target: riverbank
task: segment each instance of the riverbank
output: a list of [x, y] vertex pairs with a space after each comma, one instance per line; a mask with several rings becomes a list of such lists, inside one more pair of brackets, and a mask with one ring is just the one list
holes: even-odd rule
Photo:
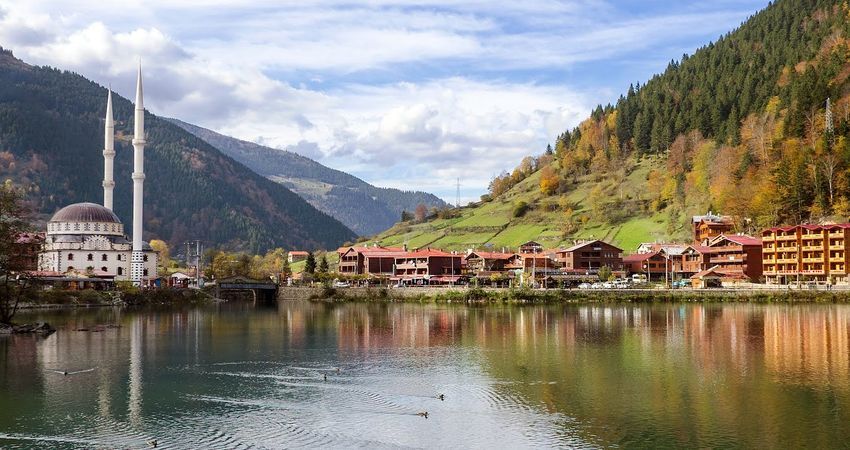
[[200, 290], [188, 289], [165, 289], [143, 290], [134, 289], [124, 291], [120, 290], [110, 291], [82, 290], [61, 290], [39, 291], [32, 292], [19, 304], [18, 309], [81, 308], [111, 306], [159, 305], [166, 305], [170, 304], [181, 305], [204, 304], [214, 300], [212, 296]]
[[648, 289], [598, 290], [555, 290], [458, 288], [348, 288], [338, 289], [323, 287], [298, 287], [294, 288], [281, 288], [278, 299], [282, 301], [302, 299], [306, 298], [315, 301], [338, 302], [398, 302], [431, 303], [500, 304], [606, 303], [690, 302], [806, 303], [850, 303], [850, 291], [764, 290], [743, 290], [719, 289], [693, 290], [689, 289], [673, 290]]

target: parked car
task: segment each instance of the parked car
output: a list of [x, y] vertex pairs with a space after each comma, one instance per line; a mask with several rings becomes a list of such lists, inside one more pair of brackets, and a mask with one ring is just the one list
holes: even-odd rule
[[580, 289], [589, 289], [591, 288], [591, 284], [589, 283], [582, 283], [578, 285], [579, 290]]
[[608, 281], [603, 283], [603, 288], [608, 289], [612, 289], [616, 287], [615, 283], [613, 282]]
[[350, 283], [342, 281], [335, 281], [333, 285], [334, 288], [347, 288], [351, 286]]
[[599, 282], [596, 282], [591, 285], [592, 290], [593, 289], [601, 289], [603, 288], [603, 284]]

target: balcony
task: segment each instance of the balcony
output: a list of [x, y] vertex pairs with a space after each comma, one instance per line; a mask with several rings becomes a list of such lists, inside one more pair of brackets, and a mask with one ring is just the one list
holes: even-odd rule
[[845, 230], [840, 230], [842, 231], [832, 231], [828, 233], [828, 237], [830, 238], [843, 239], [845, 238]]
[[805, 257], [801, 260], [805, 263], [820, 263], [824, 262], [826, 258], [825, 259], [822, 255], [821, 257]]
[[775, 262], [782, 264], [795, 264], [799, 261], [798, 260], [795, 256], [795, 258], [778, 258]]
[[777, 241], [784, 241], [797, 240], [797, 236], [795, 235], [778, 235], [776, 238]]
[[763, 247], [762, 251], [764, 252], [762, 253], [774, 253], [777, 251], [775, 247], [771, 246], [767, 247]]
[[802, 248], [803, 251], [821, 251], [825, 248], [823, 244], [819, 244], [817, 245], [804, 245]]
[[801, 236], [801, 240], [805, 241], [810, 240], [821, 240], [825, 237], [823, 233], [812, 233], [810, 234], [802, 234]]
[[800, 271], [800, 273], [805, 274], [822, 275], [826, 273], [823, 269], [807, 269], [805, 270]]
[[845, 249], [845, 246], [842, 244], [838, 245], [831, 245], [828, 247], [830, 251], [831, 250], [835, 250], [840, 251]]

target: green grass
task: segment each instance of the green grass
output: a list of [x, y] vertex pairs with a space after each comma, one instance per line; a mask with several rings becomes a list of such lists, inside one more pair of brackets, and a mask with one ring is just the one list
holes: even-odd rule
[[[539, 171], [518, 184], [498, 198], [471, 208], [460, 208], [458, 217], [450, 219], [437, 219], [419, 224], [401, 224], [375, 237], [374, 240], [384, 245], [399, 245], [406, 243], [412, 248], [428, 246], [450, 250], [465, 250], [471, 247], [484, 247], [514, 249], [526, 241], [535, 240], [550, 248], [572, 245], [575, 239], [601, 239], [618, 246], [628, 253], [632, 253], [640, 242], [668, 240], [667, 232], [669, 219], [666, 211], [648, 214], [639, 210], [619, 223], [613, 224], [595, 217], [591, 213], [587, 200], [591, 192], [598, 183], [611, 183], [606, 179], [595, 179], [593, 175], [585, 176], [568, 192], [564, 194], [573, 206], [575, 220], [585, 219], [582, 226], [572, 235], [562, 240], [561, 224], [564, 219], [558, 196], [546, 197], [539, 191]], [[646, 198], [646, 176], [654, 165], [659, 163], [644, 159], [638, 163], [611, 195], [618, 195], [627, 200], [632, 199]], [[516, 203], [526, 201], [533, 208], [523, 218], [513, 218], [513, 211]]]

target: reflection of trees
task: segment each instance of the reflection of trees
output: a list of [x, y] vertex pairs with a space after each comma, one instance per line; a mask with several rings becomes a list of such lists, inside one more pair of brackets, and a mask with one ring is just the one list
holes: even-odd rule
[[[674, 446], [722, 443], [752, 446], [767, 445], [803, 445], [822, 438], [824, 444], [844, 438], [841, 427], [831, 427], [835, 413], [812, 419], [811, 410], [819, 403], [809, 395], [812, 388], [836, 387], [846, 393], [838, 399], [845, 408], [850, 405], [847, 395], [847, 308], [809, 311], [804, 307], [764, 307], [751, 305], [699, 306], [604, 306], [467, 309], [407, 309], [406, 315], [398, 308], [386, 313], [393, 327], [362, 326], [370, 317], [359, 315], [360, 327], [341, 334], [341, 345], [440, 345], [447, 340], [465, 346], [482, 347], [488, 371], [498, 379], [515, 383], [496, 385], [504, 394], [519, 395], [531, 404], [578, 419], [583, 438], [592, 442]], [[792, 387], [775, 383], [804, 370], [822, 376], [800, 379], [806, 386]], [[815, 439], [809, 435], [814, 428], [823, 431]], [[440, 321], [451, 326], [438, 328]], [[802, 425], [816, 423], [815, 428]]]

